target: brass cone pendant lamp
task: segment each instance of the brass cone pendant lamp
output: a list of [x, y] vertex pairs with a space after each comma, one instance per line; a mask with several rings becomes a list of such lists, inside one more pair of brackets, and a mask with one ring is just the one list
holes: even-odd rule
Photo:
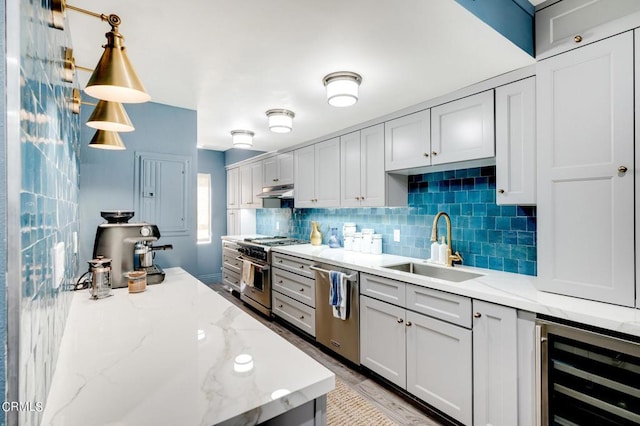
[[111, 31], [106, 33], [107, 43], [104, 47], [104, 51], [84, 90], [89, 95], [98, 99], [126, 103], [139, 103], [146, 102], [151, 99], [137, 75], [126, 54], [126, 48], [122, 44], [124, 39], [117, 29], [122, 20], [116, 15], [108, 15], [107, 20], [112, 27]]
[[125, 150], [126, 148], [118, 133], [113, 131], [97, 130], [95, 134], [89, 143], [89, 147], [101, 149], [114, 150]]
[[89, 118], [86, 124], [90, 127], [101, 130], [120, 132], [130, 132], [135, 130], [135, 129], [129, 117], [121, 103], [109, 101], [100, 100], [97, 104], [93, 112]]

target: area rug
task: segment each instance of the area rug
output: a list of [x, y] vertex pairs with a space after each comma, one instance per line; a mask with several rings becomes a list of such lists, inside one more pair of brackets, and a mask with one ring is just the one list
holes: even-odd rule
[[341, 426], [345, 425], [354, 426], [358, 425], [395, 426], [396, 424], [380, 411], [366, 399], [336, 377], [336, 388], [327, 394], [327, 425], [332, 426]]

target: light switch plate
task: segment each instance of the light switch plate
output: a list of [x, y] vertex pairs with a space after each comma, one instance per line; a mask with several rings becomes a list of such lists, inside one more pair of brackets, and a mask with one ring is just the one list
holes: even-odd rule
[[400, 242], [400, 231], [399, 229], [395, 229], [393, 233], [393, 236], [394, 242]]

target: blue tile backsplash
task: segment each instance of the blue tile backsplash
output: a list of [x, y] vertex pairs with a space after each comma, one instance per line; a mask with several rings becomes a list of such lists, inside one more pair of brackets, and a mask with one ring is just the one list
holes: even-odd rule
[[[384, 253], [423, 258], [430, 257], [431, 231], [434, 218], [439, 211], [444, 211], [451, 217], [453, 250], [462, 253], [465, 265], [536, 276], [537, 259], [536, 244], [536, 208], [531, 206], [497, 206], [495, 197], [496, 191], [495, 165], [409, 176], [408, 207], [392, 208], [360, 208], [304, 209], [285, 208], [277, 209], [259, 209], [256, 214], [257, 232], [265, 235], [287, 234], [297, 238], [308, 239], [311, 231], [311, 220], [320, 222], [323, 235], [323, 243], [327, 244], [330, 227], [337, 227], [342, 239], [342, 223], [355, 222], [359, 230], [363, 228], [374, 228], [375, 232], [382, 234]], [[438, 228], [438, 236], [446, 235], [445, 220], [441, 217]], [[394, 229], [400, 229], [400, 242], [393, 242]]]
[[[19, 389], [20, 401], [45, 402], [49, 390], [60, 343], [70, 305], [72, 292], [66, 291], [78, 273], [79, 267], [77, 255], [73, 253], [74, 236], [79, 230], [79, 145], [80, 123], [78, 115], [73, 114], [69, 106], [74, 84], [62, 82], [62, 62], [63, 48], [71, 45], [69, 32], [51, 28], [48, 23], [50, 17], [49, 2], [21, 1], [20, 6], [20, 72], [20, 128], [21, 174], [20, 212], [21, 288], [19, 358]], [[53, 250], [58, 243], [65, 244], [65, 268], [62, 286], [55, 285]], [[19, 412], [20, 424], [40, 424], [41, 414], [34, 410]]]

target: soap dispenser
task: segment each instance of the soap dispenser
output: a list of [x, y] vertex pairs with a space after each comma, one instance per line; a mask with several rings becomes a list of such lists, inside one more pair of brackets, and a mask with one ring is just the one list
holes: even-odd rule
[[438, 240], [436, 240], [432, 242], [431, 246], [430, 261], [435, 262], [439, 262], [439, 245], [437, 241]]
[[446, 264], [448, 260], [448, 247], [446, 243], [445, 238], [443, 235], [441, 238], [441, 243], [438, 248], [438, 261], [441, 263]]

